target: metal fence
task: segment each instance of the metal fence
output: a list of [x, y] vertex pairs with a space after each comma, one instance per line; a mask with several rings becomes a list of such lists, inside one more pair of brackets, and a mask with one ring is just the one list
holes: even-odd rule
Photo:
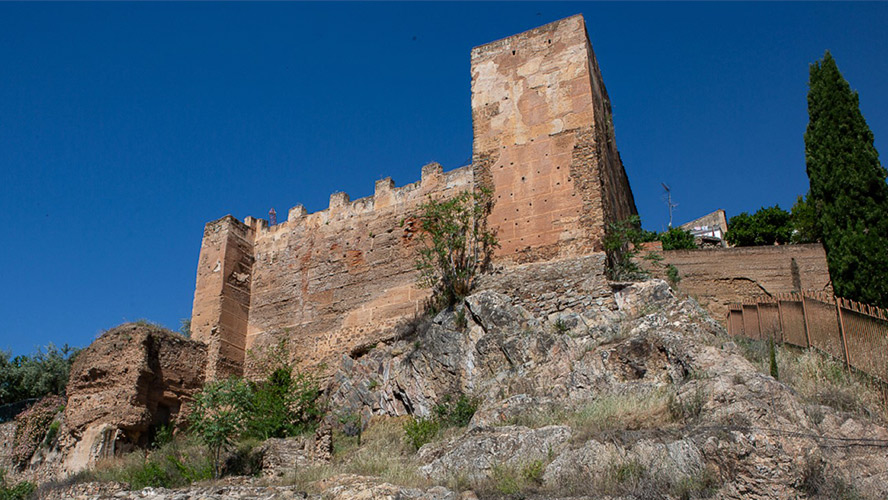
[[730, 305], [727, 315], [727, 326], [730, 334], [756, 339], [769, 339], [805, 348], [814, 348], [844, 362], [847, 367], [859, 370], [888, 385], [888, 310], [837, 297], [826, 293], [806, 292], [782, 294], [771, 297], [763, 297]]

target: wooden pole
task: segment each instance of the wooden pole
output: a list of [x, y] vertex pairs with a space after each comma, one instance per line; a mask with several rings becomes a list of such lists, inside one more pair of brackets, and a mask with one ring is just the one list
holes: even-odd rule
[[838, 317], [839, 327], [842, 345], [844, 356], [845, 361], [846, 369], [850, 370], [850, 360], [849, 353], [846, 340], [845, 329], [843, 318], [842, 309], [842, 303], [843, 299], [836, 297], [836, 306]]
[[807, 348], [810, 348], [811, 346], [809, 331], [809, 324], [806, 305], [804, 291], [799, 295], [801, 295], [801, 300], [803, 312], [804, 323]]
[[778, 295], [777, 301], [778, 317], [778, 323], [780, 331], [780, 341], [782, 345], [785, 339], [784, 326], [784, 322], [782, 314], [781, 300]]

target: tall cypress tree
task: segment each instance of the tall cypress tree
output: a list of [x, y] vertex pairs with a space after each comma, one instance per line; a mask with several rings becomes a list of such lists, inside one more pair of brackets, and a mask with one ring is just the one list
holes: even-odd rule
[[842, 76], [831, 54], [827, 51], [823, 59], [811, 65], [808, 98], [809, 122], [805, 136], [807, 174], [810, 181], [809, 199], [814, 205], [817, 222], [827, 256], [829, 270], [835, 294], [872, 304], [888, 306], [888, 185], [886, 181], [886, 169], [881, 166], [874, 144], [874, 136], [860, 111], [858, 95]]

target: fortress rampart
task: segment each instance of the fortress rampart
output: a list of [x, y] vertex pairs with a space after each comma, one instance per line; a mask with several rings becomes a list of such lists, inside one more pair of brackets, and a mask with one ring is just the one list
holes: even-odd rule
[[391, 179], [377, 180], [374, 195], [353, 201], [344, 192], [331, 195], [329, 208], [309, 215], [300, 204], [290, 210], [286, 222], [270, 227], [265, 220], [248, 217], [242, 222], [229, 215], [206, 225], [199, 259], [192, 322], [193, 337], [209, 344], [207, 376], [211, 378], [234, 374], [254, 375], [247, 351], [287, 338], [294, 357], [312, 366], [382, 339], [396, 323], [419, 313], [430, 291], [416, 288], [415, 249], [417, 230], [411, 217], [423, 202], [483, 186], [492, 188], [495, 204], [488, 220], [501, 245], [494, 257], [498, 266], [543, 264], [551, 270], [555, 261], [600, 253], [606, 223], [637, 213], [628, 180], [616, 149], [609, 100], [580, 15], [472, 49], [473, 164], [445, 173], [437, 163], [423, 166], [420, 181], [397, 188]]

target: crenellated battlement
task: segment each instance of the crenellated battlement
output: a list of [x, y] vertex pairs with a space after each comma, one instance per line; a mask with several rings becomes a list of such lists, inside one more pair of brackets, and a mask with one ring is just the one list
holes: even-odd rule
[[[390, 176], [376, 181], [373, 195], [352, 200], [346, 192], [338, 192], [331, 194], [328, 208], [314, 212], [308, 213], [304, 206], [299, 204], [289, 210], [287, 220], [271, 227], [266, 219], [247, 216], [241, 224], [255, 234], [254, 238], [263, 238], [267, 234], [273, 234], [294, 229], [295, 224], [310, 227], [329, 224], [335, 221], [354, 217], [371, 215], [378, 211], [401, 210], [428, 196], [434, 197], [440, 190], [469, 189], [473, 188], [473, 172], [471, 164], [445, 172], [440, 164], [432, 162], [422, 167], [420, 180], [397, 188]], [[208, 226], [219, 221], [213, 221]]]
[[615, 145], [609, 102], [586, 32], [583, 16], [577, 15], [507, 38], [471, 49], [473, 144], [472, 164], [446, 172], [437, 162], [423, 166], [418, 181], [398, 187], [390, 177], [375, 181], [373, 195], [353, 200], [344, 191], [331, 194], [328, 208], [310, 213], [301, 204], [289, 209], [286, 221], [272, 226], [263, 218], [247, 217], [242, 223], [229, 215], [206, 225], [199, 263], [192, 326], [195, 337], [209, 343], [209, 378], [242, 371], [248, 376], [256, 376], [245, 352], [287, 338], [293, 357], [308, 365], [329, 362], [358, 347], [370, 345], [391, 334], [397, 323], [420, 313], [430, 291], [417, 288], [416, 245], [421, 238], [410, 219], [428, 199], [445, 199], [481, 187], [492, 189], [494, 205], [487, 222], [501, 243], [494, 256], [497, 266], [540, 265], [575, 257], [597, 255], [592, 261], [603, 261], [601, 242], [608, 223], [635, 212], [634, 201]]

